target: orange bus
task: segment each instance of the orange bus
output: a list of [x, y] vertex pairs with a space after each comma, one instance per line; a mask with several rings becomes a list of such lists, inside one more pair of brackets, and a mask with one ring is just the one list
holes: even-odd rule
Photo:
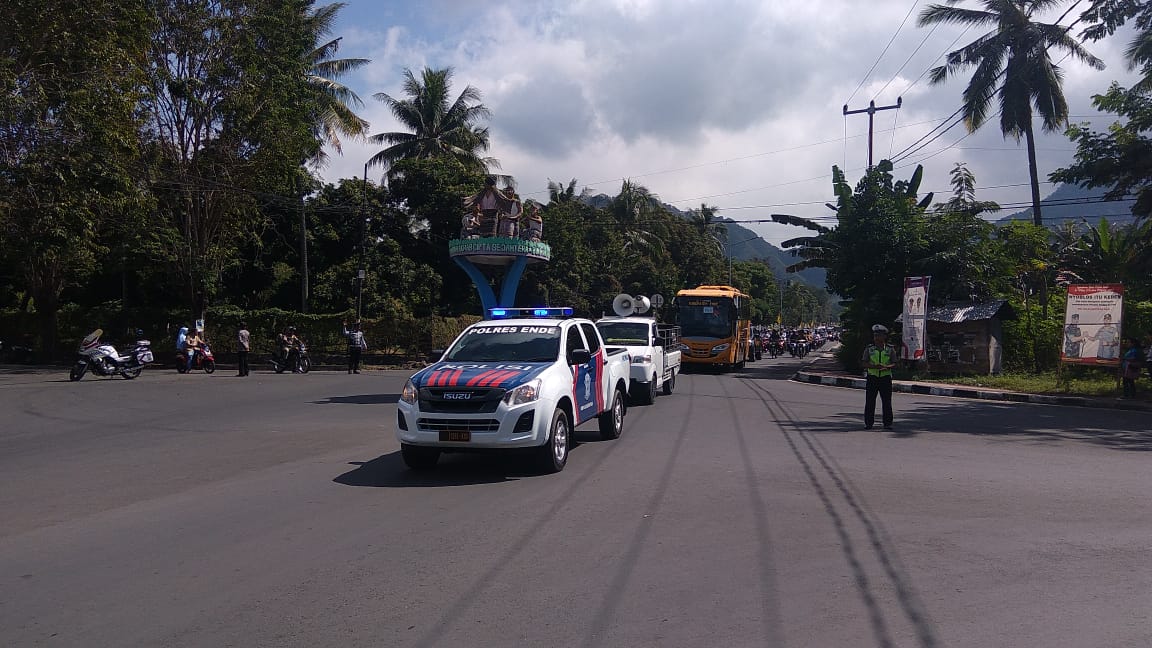
[[751, 338], [750, 297], [739, 290], [730, 286], [703, 285], [693, 289], [682, 290], [677, 293], [675, 303], [678, 323], [681, 328], [681, 341], [687, 348], [682, 359], [683, 363], [701, 366], [711, 366], [723, 369], [743, 368], [749, 357]]

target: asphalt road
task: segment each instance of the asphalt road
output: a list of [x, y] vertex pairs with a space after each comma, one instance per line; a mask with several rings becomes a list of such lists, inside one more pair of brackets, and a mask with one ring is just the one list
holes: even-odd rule
[[0, 646], [700, 646], [928, 646], [1142, 647], [1152, 645], [1152, 435], [1148, 414], [896, 395], [897, 433], [861, 430], [862, 392], [786, 382], [796, 360], [764, 360], [740, 375], [684, 375], [674, 395], [629, 411], [622, 439], [606, 442], [589, 430], [560, 475], [533, 475], [518, 461], [503, 457], [451, 456], [432, 475], [405, 470], [392, 431], [401, 372], [231, 376], [149, 371], [137, 381], [90, 379], [68, 384], [64, 373], [0, 375]]

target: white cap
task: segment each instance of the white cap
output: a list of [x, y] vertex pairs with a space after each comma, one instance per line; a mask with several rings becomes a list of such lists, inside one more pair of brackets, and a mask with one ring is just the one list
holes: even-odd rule
[[876, 324], [872, 326], [872, 332], [877, 333], [888, 334], [888, 329], [884, 326], [880, 324]]

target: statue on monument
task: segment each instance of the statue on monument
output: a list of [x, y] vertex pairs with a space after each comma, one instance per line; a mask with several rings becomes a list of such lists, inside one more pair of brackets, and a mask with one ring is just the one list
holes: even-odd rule
[[526, 217], [526, 222], [522, 228], [521, 235], [523, 239], [532, 242], [542, 242], [543, 226], [541, 212], [539, 204], [533, 203]]
[[480, 237], [491, 237], [497, 235], [500, 224], [501, 214], [508, 214], [513, 208], [515, 202], [496, 187], [496, 177], [489, 176], [485, 181], [485, 187], [479, 192], [463, 199], [465, 212], [474, 212], [478, 208], [479, 214], [477, 226], [477, 232]]

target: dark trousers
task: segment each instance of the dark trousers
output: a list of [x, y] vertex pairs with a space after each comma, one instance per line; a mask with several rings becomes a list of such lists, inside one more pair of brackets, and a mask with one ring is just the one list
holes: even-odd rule
[[866, 381], [866, 398], [864, 418], [866, 427], [873, 427], [875, 417], [875, 399], [878, 393], [882, 404], [882, 421], [884, 426], [891, 426], [893, 421], [892, 398], [892, 376], [876, 376], [868, 375]]
[[249, 363], [248, 361], [249, 351], [244, 351], [242, 350], [237, 352], [238, 364], [238, 376], [245, 376], [249, 375]]
[[1136, 392], [1135, 378], [1122, 378], [1123, 394], [1124, 398], [1135, 398]]
[[360, 362], [362, 353], [362, 349], [358, 347], [348, 347], [348, 372], [359, 371], [360, 367]]

